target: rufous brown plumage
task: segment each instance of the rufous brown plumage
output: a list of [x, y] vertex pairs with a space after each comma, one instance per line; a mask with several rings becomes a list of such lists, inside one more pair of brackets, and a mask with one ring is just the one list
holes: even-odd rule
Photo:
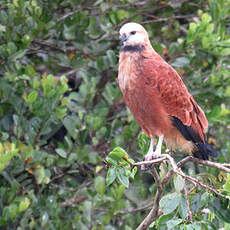
[[[187, 89], [177, 72], [159, 55], [155, 52], [150, 43], [147, 32], [140, 24], [134, 23], [127, 23], [121, 28], [120, 33], [124, 46], [120, 53], [119, 62], [119, 70], [118, 79], [119, 85], [126, 103], [137, 122], [141, 127], [144, 133], [152, 139], [149, 151], [146, 158], [148, 160], [154, 157], [154, 155], [159, 155], [163, 138], [164, 138], [168, 148], [174, 149], [179, 149], [202, 159], [208, 159], [208, 155], [212, 156], [216, 156], [216, 152], [212, 148], [206, 141], [205, 133], [208, 126], [208, 122], [204, 113]], [[160, 144], [154, 153], [152, 150], [155, 136], [160, 136]]]

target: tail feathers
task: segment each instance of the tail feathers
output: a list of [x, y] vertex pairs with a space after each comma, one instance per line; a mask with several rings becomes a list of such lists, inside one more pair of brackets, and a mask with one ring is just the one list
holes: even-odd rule
[[187, 126], [182, 123], [181, 120], [173, 116], [171, 118], [174, 126], [175, 126], [186, 140], [193, 142], [196, 147], [197, 147], [197, 151], [192, 154], [197, 158], [205, 160], [208, 160], [208, 156], [217, 157], [217, 154], [210, 144], [208, 144], [205, 140], [203, 141], [199, 134], [194, 130], [192, 126]]
[[211, 145], [206, 142], [207, 143], [203, 143], [202, 142], [194, 144], [197, 146], [198, 150], [197, 152], [193, 153], [193, 155], [197, 158], [204, 160], [208, 160], [208, 156], [217, 157], [217, 153], [216, 152], [212, 147]]

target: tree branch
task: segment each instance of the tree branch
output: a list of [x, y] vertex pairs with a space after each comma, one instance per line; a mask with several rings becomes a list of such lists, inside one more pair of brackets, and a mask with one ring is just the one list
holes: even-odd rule
[[144, 161], [133, 163], [132, 164], [133, 167], [136, 166], [146, 165], [151, 164], [156, 164], [160, 163], [167, 158], [164, 156], [161, 157], [150, 161]]
[[[217, 163], [216, 162], [206, 161], [194, 158], [193, 156], [188, 156], [177, 163], [175, 161], [169, 154], [163, 154], [160, 158], [152, 160], [153, 161], [138, 162], [131, 165], [135, 166], [139, 166], [148, 164], [152, 164], [161, 163], [165, 160], [169, 161], [172, 167], [163, 179], [164, 180], [160, 181], [159, 176], [155, 168], [152, 169], [152, 173], [154, 177], [157, 187], [157, 191], [154, 200], [152, 208], [148, 214], [137, 228], [137, 230], [144, 230], [148, 228], [148, 226], [162, 214], [160, 210], [159, 203], [161, 198], [163, 194], [163, 189], [168, 182], [174, 174], [177, 174], [181, 176], [186, 180], [192, 182], [195, 186], [199, 185], [207, 190], [212, 192], [219, 196], [220, 196], [227, 199], [227, 196], [224, 195], [219, 192], [215, 189], [205, 184], [197, 179], [187, 175], [181, 170], [181, 166], [190, 160], [191, 160], [200, 164], [205, 165], [212, 167], [215, 167], [226, 172], [229, 172], [230, 168], [227, 168], [229, 165]], [[187, 187], [185, 187], [185, 196], [187, 201], [188, 209], [188, 220], [192, 221], [192, 215], [188, 198], [188, 194], [189, 194]]]
[[144, 206], [132, 209], [124, 210], [120, 210], [115, 214], [127, 214], [136, 212], [145, 210], [151, 208], [153, 206], [153, 202], [149, 203], [151, 204], [144, 205]]
[[[166, 154], [163, 154], [167, 156], [166, 157], [170, 162], [172, 166], [175, 173], [180, 175], [185, 179], [197, 184], [199, 184], [199, 185], [207, 190], [208, 190], [216, 194], [217, 195], [227, 199], [227, 196], [224, 195], [219, 192], [215, 189], [205, 184], [197, 179], [194, 178], [183, 173], [181, 169], [179, 168], [174, 160], [170, 155]], [[219, 163], [217, 163], [211, 162], [213, 163], [212, 166], [225, 171], [221, 166], [221, 169]], [[206, 162], [202, 160], [200, 160], [203, 162]], [[198, 161], [200, 161], [199, 159]]]
[[162, 216], [162, 212], [159, 209], [159, 203], [162, 196], [163, 191], [162, 186], [159, 186], [157, 190], [156, 197], [155, 195], [153, 206], [149, 213], [142, 222], [137, 228], [136, 230], [142, 230], [147, 229], [149, 225], [150, 225], [152, 221], [156, 220], [161, 214]]
[[214, 167], [220, 170], [224, 171], [228, 173], [230, 173], [230, 168], [227, 167], [230, 167], [230, 164], [222, 163], [224, 164], [219, 163], [206, 160], [196, 159], [198, 158], [193, 157], [190, 159], [194, 162], [198, 163], [202, 165], [206, 165], [212, 167]]
[[88, 197], [89, 196], [85, 195], [78, 196], [80, 191], [83, 187], [87, 187], [91, 185], [92, 183], [93, 182], [90, 181], [86, 182], [80, 185], [76, 192], [75, 193], [73, 197], [59, 204], [61, 208], [62, 207], [71, 206], [74, 204], [76, 204], [81, 202], [87, 199]]
[[228, 197], [222, 194], [215, 189], [205, 184], [197, 179], [194, 178], [183, 173], [183, 172], [179, 170], [175, 172], [180, 175], [185, 179], [195, 183], [199, 185], [207, 190], [208, 190], [214, 193], [219, 196], [224, 197], [222, 198], [228, 199]]
[[188, 221], [193, 222], [192, 218], [192, 214], [190, 206], [190, 204], [188, 196], [189, 192], [185, 181], [184, 189], [185, 195], [186, 202], [187, 201], [188, 215], [187, 217]]

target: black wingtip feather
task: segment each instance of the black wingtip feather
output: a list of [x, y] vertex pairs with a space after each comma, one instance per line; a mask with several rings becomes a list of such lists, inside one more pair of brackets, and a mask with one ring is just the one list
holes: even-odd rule
[[203, 143], [203, 142], [198, 134], [198, 133], [195, 132], [191, 126], [187, 126], [182, 123], [179, 119], [173, 116], [172, 115], [172, 120], [173, 124], [180, 132], [184, 137], [186, 140], [191, 141], [197, 146], [198, 151], [193, 153], [193, 155], [197, 158], [205, 160], [209, 160], [208, 159], [209, 156], [213, 157], [217, 157], [217, 153], [216, 152], [212, 147], [212, 146], [205, 141], [205, 143]]
[[194, 156], [200, 159], [207, 160], [208, 160], [208, 156], [215, 157], [217, 157], [217, 153], [216, 152], [211, 146], [211, 145], [206, 142], [205, 143], [199, 142], [201, 143], [196, 143], [196, 145], [198, 149], [198, 151], [194, 153]]

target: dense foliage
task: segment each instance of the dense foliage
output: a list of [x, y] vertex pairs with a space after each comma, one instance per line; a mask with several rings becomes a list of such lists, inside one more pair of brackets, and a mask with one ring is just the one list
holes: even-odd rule
[[[118, 55], [120, 47], [118, 31], [123, 22], [134, 21], [143, 24], [148, 31], [153, 46], [181, 75], [191, 93], [204, 110], [209, 121], [208, 139], [217, 149], [219, 156], [214, 160], [221, 163], [230, 161], [230, 65], [229, 61], [230, 49], [230, 29], [229, 24], [230, 0], [153, 1], [149, 0], [143, 1], [128, 0], [124, 1], [58, 0], [48, 1], [26, 0], [0, 0], [0, 187], [0, 229], [82, 229], [106, 230], [119, 229], [130, 230], [136, 228], [148, 213], [156, 192], [156, 186], [150, 173], [131, 168], [129, 164], [120, 164], [124, 157], [132, 161], [141, 161], [150, 141], [140, 131], [139, 127], [126, 107], [117, 84]], [[167, 185], [160, 203], [163, 213], [148, 229], [230, 229], [230, 207], [229, 200], [218, 197], [197, 186], [189, 195], [194, 224], [187, 221], [187, 204], [181, 189], [184, 184], [184, 179], [175, 176]], [[192, 175], [230, 197], [230, 176], [214, 168], [203, 167], [189, 161], [183, 169], [188, 175]], [[158, 169], [162, 178], [170, 168], [162, 164]], [[177, 161], [183, 158], [183, 153], [175, 153], [174, 157]], [[134, 208], [147, 207], [139, 212]]]

